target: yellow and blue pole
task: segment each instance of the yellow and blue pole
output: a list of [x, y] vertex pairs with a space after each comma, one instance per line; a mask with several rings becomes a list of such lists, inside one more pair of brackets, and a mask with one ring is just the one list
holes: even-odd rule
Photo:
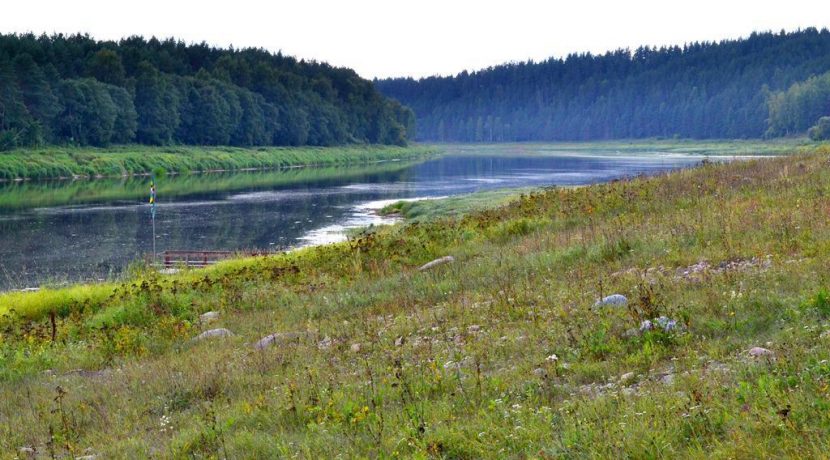
[[154, 176], [151, 176], [151, 182], [149, 203], [151, 207], [152, 229], [152, 234], [153, 242], [152, 240], [153, 254], [153, 262], [155, 265], [156, 259], [156, 237], [155, 226], [156, 204], [156, 189], [155, 180]]

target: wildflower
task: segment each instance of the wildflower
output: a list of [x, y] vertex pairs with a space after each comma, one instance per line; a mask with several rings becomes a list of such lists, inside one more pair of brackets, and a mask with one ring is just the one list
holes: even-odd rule
[[545, 359], [548, 362], [556, 363], [559, 359], [557, 355], [556, 354], [552, 354]]

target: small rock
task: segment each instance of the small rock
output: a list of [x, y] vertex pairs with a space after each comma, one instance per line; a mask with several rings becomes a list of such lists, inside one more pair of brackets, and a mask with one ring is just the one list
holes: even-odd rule
[[759, 347], [752, 347], [747, 353], [752, 357], [771, 357], [775, 354], [773, 352], [765, 348]]
[[665, 316], [661, 316], [654, 321], [660, 327], [666, 332], [670, 332], [673, 330], [677, 329], [677, 321], [669, 318]]
[[402, 336], [400, 336], [396, 338], [394, 344], [396, 347], [400, 347], [404, 344], [405, 340], [406, 339]]
[[328, 336], [326, 336], [319, 342], [318, 343], [318, 349], [323, 350], [325, 350], [330, 349], [333, 344], [333, 340]]
[[482, 328], [478, 325], [472, 325], [467, 328], [468, 333], [476, 333], [480, 331], [481, 329]]
[[628, 304], [628, 299], [624, 295], [618, 294], [614, 294], [606, 297], [598, 301], [594, 304], [594, 308], [606, 306], [613, 307], [624, 307]]
[[621, 390], [621, 391], [624, 396], [632, 396], [636, 395], [636, 393], [637, 389], [632, 387], [626, 387]]
[[34, 448], [28, 447], [20, 447], [18, 451], [21, 455], [34, 457], [36, 452]]
[[547, 373], [546, 372], [544, 369], [540, 368], [537, 368], [532, 371], [532, 372], [535, 376], [540, 377], [545, 377]]
[[195, 340], [201, 340], [220, 337], [230, 337], [234, 335], [230, 330], [223, 328], [219, 328], [217, 329], [213, 329], [205, 331], [196, 337]]
[[285, 343], [294, 340], [296, 340], [307, 335], [307, 333], [301, 332], [287, 332], [283, 333], [275, 333], [264, 337], [255, 343], [253, 346], [256, 350], [261, 350], [270, 346]]
[[661, 384], [669, 385], [673, 384], [675, 375], [670, 373], [663, 375], [660, 379]]
[[211, 311], [204, 313], [199, 316], [201, 322], [204, 323], [208, 323], [217, 320], [219, 317], [219, 312], [215, 311]]
[[359, 353], [361, 350], [361, 344], [359, 343], [353, 343], [350, 348], [352, 352], [357, 353]]
[[455, 258], [452, 256], [446, 256], [439, 258], [425, 264], [418, 268], [418, 271], [424, 271], [439, 265], [454, 262]]
[[635, 376], [634, 372], [629, 372], [620, 376], [620, 383], [625, 384], [634, 379], [636, 377]]
[[642, 321], [639, 328], [639, 332], [644, 332], [652, 330], [654, 327], [653, 322], [649, 320], [645, 320], [643, 321]]

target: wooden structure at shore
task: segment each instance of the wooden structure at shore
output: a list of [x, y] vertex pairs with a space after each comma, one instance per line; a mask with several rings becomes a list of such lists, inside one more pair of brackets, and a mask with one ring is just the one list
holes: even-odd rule
[[199, 268], [207, 266], [226, 259], [237, 257], [248, 257], [272, 254], [272, 252], [264, 251], [208, 251], [168, 250], [159, 254], [161, 261], [160, 266], [164, 268], [173, 268], [186, 267]]

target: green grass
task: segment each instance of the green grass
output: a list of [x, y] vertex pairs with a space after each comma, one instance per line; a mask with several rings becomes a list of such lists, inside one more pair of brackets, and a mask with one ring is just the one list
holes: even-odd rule
[[696, 155], [716, 157], [729, 156], [770, 156], [788, 154], [799, 151], [810, 151], [815, 148], [815, 143], [804, 136], [797, 138], [781, 138], [769, 140], [701, 140], [675, 139], [645, 139], [581, 142], [473, 144], [439, 144], [435, 146], [451, 154], [482, 154], [487, 155], [508, 152], [514, 155], [555, 155], [565, 152], [570, 154], [581, 153], [587, 155], [624, 155], [650, 153]]
[[69, 178], [76, 177], [116, 177], [133, 175], [185, 173], [207, 171], [253, 169], [271, 169], [297, 166], [354, 164], [388, 160], [414, 158], [435, 152], [433, 148], [423, 147], [368, 146], [364, 145], [333, 147], [266, 147], [254, 148], [181, 146], [173, 147], [156, 147], [136, 145], [101, 148], [50, 147], [14, 150], [0, 153], [0, 180]]
[[[830, 146], [825, 144], [793, 156], [703, 166], [667, 175], [582, 187], [534, 191], [504, 204], [459, 215], [416, 220], [356, 237], [347, 243], [307, 249], [280, 256], [228, 261], [205, 270], [164, 277], [147, 271], [122, 284], [83, 287], [63, 291], [0, 295], [0, 306], [18, 311], [3, 318], [0, 352], [0, 451], [12, 458], [21, 446], [31, 446], [44, 456], [84, 455], [86, 448], [104, 458], [335, 458], [403, 457], [410, 458], [822, 458], [830, 447], [830, 337], [830, 242]], [[678, 321], [678, 330], [636, 332], [642, 321], [665, 315]], [[592, 309], [597, 297], [622, 293], [632, 301], [627, 308]], [[249, 345], [274, 332], [297, 332], [276, 346], [259, 352]], [[204, 329], [226, 327], [236, 335], [197, 343], [191, 340]], [[416, 267], [446, 254], [457, 261], [420, 273]], [[773, 357], [751, 358], [746, 351], [757, 346], [772, 350]], [[219, 321], [200, 325], [199, 313], [221, 311]]]
[[505, 189], [467, 194], [437, 199], [431, 199], [412, 201], [399, 201], [386, 206], [378, 212], [382, 215], [398, 215], [412, 221], [421, 221], [433, 219], [437, 217], [449, 217], [458, 216], [485, 209], [503, 205], [520, 198], [524, 194], [530, 192], [530, 188], [522, 189]]

